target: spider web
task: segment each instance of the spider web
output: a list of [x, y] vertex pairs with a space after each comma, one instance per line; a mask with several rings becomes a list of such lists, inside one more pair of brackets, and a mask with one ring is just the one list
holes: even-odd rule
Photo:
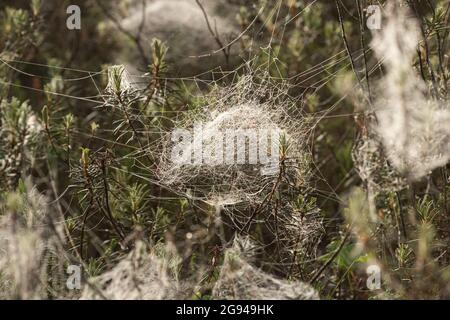
[[[116, 128], [96, 128], [97, 135], [93, 135], [87, 130], [73, 129], [74, 138], [91, 139], [110, 148], [117, 145], [130, 151], [115, 158], [109, 169], [128, 174], [145, 183], [149, 183], [166, 191], [167, 195], [162, 196], [150, 194], [146, 200], [158, 203], [187, 199], [205, 202], [224, 211], [230, 219], [229, 225], [243, 227], [249, 222], [248, 208], [255, 198], [263, 203], [278, 177], [255, 175], [233, 166], [187, 168], [175, 168], [168, 164], [169, 137], [177, 126], [191, 127], [198, 120], [212, 123], [224, 113], [234, 112], [232, 129], [249, 128], [249, 109], [253, 111], [254, 126], [261, 128], [273, 125], [284, 130], [292, 143], [287, 163], [290, 184], [296, 188], [307, 188], [310, 178], [321, 180], [330, 188], [321, 192], [324, 197], [341, 203], [340, 197], [321, 172], [322, 164], [316, 163], [308, 144], [314, 137], [314, 131], [323, 119], [352, 116], [356, 113], [337, 113], [340, 103], [351, 93], [345, 93], [327, 108], [313, 113], [304, 113], [303, 108], [308, 95], [315, 94], [337, 79], [340, 73], [351, 66], [346, 50], [341, 50], [311, 67], [289, 77], [282, 76], [283, 63], [275, 55], [274, 40], [282, 41], [286, 28], [307, 10], [313, 10], [318, 0], [310, 2], [293, 17], [280, 16], [282, 1], [278, 0], [273, 8], [260, 8], [269, 12], [261, 27], [253, 30], [254, 41], [268, 20], [274, 19], [274, 24], [281, 25], [281, 31], [273, 31], [267, 44], [258, 50], [253, 48], [243, 63], [231, 71], [223, 71], [220, 67], [189, 77], [158, 77], [161, 87], [153, 99], [151, 109], [143, 111], [136, 107], [129, 107], [131, 121], [141, 124], [138, 129], [132, 129], [120, 122], [112, 123]], [[38, 89], [14, 83], [0, 82], [1, 84], [39, 92], [52, 96], [77, 102], [85, 108], [91, 110], [92, 119], [105, 106], [109, 95], [101, 85], [108, 74], [108, 69], [93, 71], [8, 59], [0, 59], [0, 63], [22, 75], [47, 80], [51, 78], [22, 71], [19, 66], [32, 66], [65, 71], [77, 75], [59, 79], [65, 84], [89, 83], [98, 94], [91, 96], [79, 96], [75, 93], [64, 93]], [[307, 223], [293, 219], [293, 207], [281, 208], [288, 213], [280, 216], [287, 229], [298, 229], [295, 238], [302, 237], [314, 242], [318, 242], [317, 233], [322, 226], [315, 213]], [[181, 109], [170, 109], [165, 102], [173, 90], [174, 82], [178, 88], [195, 88], [194, 93], [188, 93], [191, 98], [206, 101], [201, 108], [188, 105]], [[140, 75], [123, 73], [123, 89], [130, 96], [142, 100], [142, 85], [155, 78], [145, 74]], [[352, 52], [354, 62], [360, 62], [370, 49], [362, 49]], [[139, 173], [125, 170], [121, 164], [131, 160]], [[204, 55], [221, 56], [223, 47]], [[267, 58], [267, 62], [261, 64], [256, 52]], [[199, 211], [206, 212], [203, 206], [193, 203]], [[165, 122], [164, 129], [159, 129], [152, 121], [158, 124]], [[137, 146], [132, 142], [140, 138], [142, 145]], [[275, 234], [275, 224], [267, 227]], [[69, 188], [56, 198], [60, 201]], [[293, 250], [292, 244], [286, 244], [286, 250]], [[369, 71], [369, 75], [378, 68], [378, 64]], [[359, 89], [362, 84], [355, 84], [352, 89]], [[147, 159], [151, 159], [152, 167], [148, 167]], [[244, 31], [246, 36], [252, 30], [248, 28]], [[268, 246], [272, 243], [258, 243], [263, 246]], [[77, 221], [76, 226], [81, 229], [81, 222]], [[279, 70], [275, 76], [270, 70]], [[62, 118], [53, 118], [54, 123]], [[106, 148], [100, 148], [94, 155]], [[74, 164], [76, 171], [81, 169]], [[239, 34], [238, 40], [245, 34]], [[144, 139], [135, 135], [143, 135]]]

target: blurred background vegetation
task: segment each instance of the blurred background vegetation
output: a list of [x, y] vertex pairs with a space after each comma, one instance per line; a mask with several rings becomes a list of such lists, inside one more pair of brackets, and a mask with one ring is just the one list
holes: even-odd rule
[[[3, 0], [0, 4], [0, 185], [1, 213], [5, 226], [17, 223], [26, 231], [38, 230], [37, 225], [50, 225], [56, 221], [53, 231], [40, 231], [38, 238], [50, 239], [49, 233], [57, 235], [53, 249], [45, 252], [26, 280], [3, 269], [0, 276], [5, 297], [32, 298], [77, 297], [78, 293], [58, 288], [64, 273], [57, 270], [71, 264], [82, 264], [86, 278], [97, 276], [112, 268], [142, 240], [151, 248], [161, 243], [173, 243], [182, 260], [177, 276], [197, 283], [185, 297], [209, 299], [227, 250], [214, 224], [215, 207], [199, 199], [182, 196], [159, 184], [154, 174], [158, 159], [152, 148], [159, 145], [160, 132], [168, 132], [182, 112], [201, 109], [213, 88], [233, 86], [239, 77], [262, 69], [268, 72], [275, 86], [287, 81], [295, 106], [312, 122], [306, 143], [310, 159], [310, 180], [306, 186], [297, 189], [281, 188], [280, 197], [303, 215], [314, 214], [321, 223], [321, 232], [310, 249], [298, 253], [294, 250], [282, 257], [275, 247], [263, 251], [254, 264], [264, 272], [285, 280], [311, 283], [322, 299], [423, 298], [450, 298], [449, 244], [450, 226], [448, 165], [436, 169], [424, 178], [400, 188], [388, 187], [372, 198], [368, 185], [355, 168], [354, 152], [367, 130], [368, 116], [361, 113], [377, 95], [374, 83], [386, 73], [369, 46], [373, 34], [367, 29], [365, 8], [374, 3], [385, 8], [386, 1], [354, 0], [225, 0], [131, 1], [81, 0], [75, 1]], [[448, 41], [449, 0], [411, 0], [402, 2], [420, 24], [423, 37], [412, 66], [427, 84], [436, 85], [438, 99], [448, 101], [449, 60]], [[368, 290], [366, 268], [370, 264], [380, 265], [383, 281], [381, 289]], [[81, 7], [81, 30], [68, 30], [66, 9], [70, 4]], [[132, 88], [122, 91], [120, 70], [108, 75], [109, 66], [125, 65]], [[265, 236], [256, 226], [248, 235], [264, 244]], [[114, 77], [120, 80], [116, 91], [104, 94], [105, 89]], [[375, 204], [376, 224], [367, 223], [372, 199]], [[224, 233], [229, 243], [237, 231], [229, 227]], [[134, 94], [146, 99], [133, 102]], [[43, 285], [42, 267], [48, 276]], [[121, 102], [132, 108], [120, 108]]]

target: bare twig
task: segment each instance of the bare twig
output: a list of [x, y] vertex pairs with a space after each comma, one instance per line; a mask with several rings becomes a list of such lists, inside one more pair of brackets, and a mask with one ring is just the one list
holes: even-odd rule
[[348, 56], [350, 60], [351, 66], [352, 69], [359, 84], [361, 85], [361, 82], [357, 73], [355, 65], [348, 42], [345, 31], [345, 27], [343, 21], [340, 8], [338, 1], [339, 0], [335, 0], [335, 2], [338, 14], [339, 21], [341, 29], [341, 33]]
[[217, 28], [215, 28], [215, 32], [213, 29], [209, 21], [209, 19], [205, 9], [199, 0], [196, 0], [197, 5], [199, 6], [203, 14], [209, 31], [215, 40], [219, 47], [222, 52], [223, 52], [227, 66], [229, 66], [229, 57], [230, 55], [229, 50], [229, 46], [224, 46], [221, 40], [217, 31]]
[[365, 34], [364, 21], [360, 0], [356, 0], [358, 14], [360, 23], [359, 22], [360, 32], [360, 38], [361, 46], [363, 50], [363, 59], [364, 63], [365, 75], [366, 82], [368, 93], [368, 99], [370, 103], [372, 103], [371, 92], [369, 77], [369, 73], [367, 63], [367, 56], [365, 48], [366, 48], [365, 39]]

